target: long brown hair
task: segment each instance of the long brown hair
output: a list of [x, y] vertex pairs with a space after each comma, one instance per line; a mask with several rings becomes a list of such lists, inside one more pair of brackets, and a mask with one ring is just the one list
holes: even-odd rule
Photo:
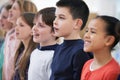
[[[33, 42], [32, 36], [29, 42], [28, 46], [25, 52], [21, 54], [20, 51], [20, 49], [24, 47], [23, 43], [21, 42], [15, 54], [15, 62], [14, 66], [18, 68], [19, 73], [21, 80], [24, 80], [26, 76], [25, 77], [27, 67], [29, 63], [29, 59], [32, 52], [36, 47], [37, 44]], [[20, 16], [23, 20], [24, 21], [29, 25], [30, 25], [31, 29], [33, 27], [33, 23], [34, 17], [35, 14], [31, 13], [25, 13]], [[20, 55], [21, 58], [18, 64], [16, 64], [18, 60], [20, 54], [23, 56], [21, 57]]]

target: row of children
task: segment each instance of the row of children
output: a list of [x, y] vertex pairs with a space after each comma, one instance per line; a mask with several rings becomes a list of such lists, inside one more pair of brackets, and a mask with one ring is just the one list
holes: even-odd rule
[[[48, 7], [41, 10], [37, 12], [35, 5], [32, 2], [24, 0], [17, 0], [13, 2], [12, 6], [7, 14], [6, 20], [4, 17], [5, 17], [5, 13], [3, 13], [2, 13], [4, 8], [8, 11], [5, 7], [1, 9], [1, 11], [0, 15], [2, 19], [1, 20], [1, 26], [6, 27], [8, 30], [6, 32], [4, 48], [4, 52], [2, 53], [4, 57], [3, 69], [2, 74], [2, 80], [58, 80], [117, 80], [117, 79], [120, 74], [120, 67], [118, 63], [113, 59], [111, 55], [111, 51], [115, 45], [119, 42], [120, 38], [120, 22], [117, 18], [105, 15], [98, 16], [91, 20], [89, 24], [86, 29], [86, 32], [83, 40], [79, 35], [81, 30], [83, 30], [85, 26], [88, 19], [89, 13], [89, 9], [85, 2], [82, 0], [59, 0], [56, 4], [56, 8], [52, 7]], [[63, 44], [58, 44], [57, 42], [57, 38], [58, 40], [60, 36], [64, 38]], [[94, 59], [90, 59], [90, 54], [93, 54]], [[8, 29], [8, 27], [8, 26], [12, 27]], [[8, 22], [10, 24], [5, 24]], [[2, 22], [2, 20], [4, 21], [6, 22]], [[29, 7], [26, 6], [28, 5]]]

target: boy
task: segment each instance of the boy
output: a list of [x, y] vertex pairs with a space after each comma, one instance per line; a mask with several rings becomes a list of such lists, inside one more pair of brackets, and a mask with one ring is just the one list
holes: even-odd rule
[[54, 51], [58, 45], [57, 43], [56, 45], [57, 41], [56, 39], [57, 39], [54, 35], [53, 22], [55, 18], [55, 8], [53, 7], [48, 7], [43, 9], [42, 9], [36, 14], [35, 19], [35, 24], [32, 30], [33, 34], [33, 38], [34, 42], [39, 43], [39, 45], [32, 53], [30, 59], [30, 64], [28, 72], [28, 80], [49, 80], [51, 73], [51, 64], [54, 52]]
[[81, 71], [84, 64], [89, 58], [87, 54], [83, 50], [83, 45], [84, 43], [79, 34], [80, 34], [80, 30], [82, 30], [84, 28], [88, 18], [89, 12], [89, 10], [87, 6], [84, 1], [80, 0], [59, 0], [56, 5], [57, 6], [56, 11], [55, 13], [56, 17], [54, 21], [54, 24], [55, 36], [60, 37], [64, 37], [64, 42], [58, 47], [57, 48], [54, 54], [55, 54], [53, 60], [51, 67], [52, 67], [52, 74], [50, 80], [80, 80]]

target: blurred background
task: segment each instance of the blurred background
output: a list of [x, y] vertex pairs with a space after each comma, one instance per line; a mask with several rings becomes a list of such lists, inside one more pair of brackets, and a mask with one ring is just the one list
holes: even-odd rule
[[[120, 19], [120, 0], [84, 0], [88, 5], [90, 9], [91, 14], [92, 13], [99, 14], [105, 14], [109, 15], [114, 16]], [[39, 10], [45, 7], [51, 6], [55, 6], [55, 3], [59, 0], [30, 0], [33, 1], [35, 3], [38, 9]], [[0, 6], [6, 2], [8, 0], [0, 0]]]

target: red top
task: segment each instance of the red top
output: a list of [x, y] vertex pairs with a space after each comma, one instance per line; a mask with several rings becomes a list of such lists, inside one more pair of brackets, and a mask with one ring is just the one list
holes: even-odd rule
[[117, 80], [117, 78], [120, 73], [120, 67], [118, 63], [113, 59], [106, 64], [100, 68], [92, 71], [90, 70], [90, 66], [93, 60], [92, 58], [91, 60], [87, 61], [84, 66], [82, 70], [81, 80]]

